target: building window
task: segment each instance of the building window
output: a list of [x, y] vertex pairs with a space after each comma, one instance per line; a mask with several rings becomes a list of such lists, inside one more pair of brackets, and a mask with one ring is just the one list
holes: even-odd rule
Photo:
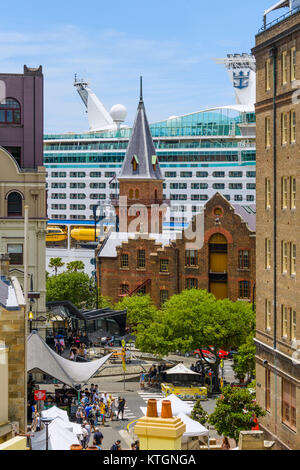
[[292, 429], [296, 431], [296, 386], [292, 383], [286, 379], [282, 379], [282, 422], [286, 425]]
[[5, 146], [4, 148], [11, 154], [19, 166], [21, 166], [21, 147], [11, 147]]
[[169, 272], [169, 264], [168, 259], [161, 259], [160, 262], [160, 272], [165, 273], [165, 272]]
[[268, 115], [265, 119], [265, 146], [266, 148], [270, 148], [271, 144], [271, 121], [269, 116]]
[[288, 79], [287, 78], [288, 67], [287, 66], [287, 51], [283, 51], [281, 57], [281, 65], [282, 81], [282, 85], [284, 85], [286, 84]]
[[13, 265], [23, 265], [23, 245], [21, 244], [8, 244], [7, 247], [7, 251], [10, 256], [10, 264]]
[[198, 287], [198, 280], [195, 278], [187, 278], [185, 284], [185, 288], [188, 289], [193, 289], [193, 288], [197, 289]]
[[291, 177], [290, 180], [290, 188], [291, 202], [290, 200], [291, 209], [295, 209], [296, 207], [296, 179], [295, 177]]
[[0, 123], [3, 124], [20, 124], [21, 122], [21, 109], [20, 105], [18, 101], [12, 98], [5, 98], [0, 104]]
[[288, 113], [282, 113], [281, 118], [281, 139], [282, 145], [286, 145], [288, 140]]
[[121, 257], [121, 268], [125, 268], [129, 267], [129, 258], [128, 254], [122, 254]]
[[266, 209], [270, 209], [271, 207], [271, 182], [269, 178], [266, 178], [265, 181], [265, 207]]
[[250, 282], [248, 281], [240, 281], [239, 284], [239, 298], [242, 299], [249, 299], [250, 297]]
[[145, 258], [145, 250], [138, 250], [137, 255], [137, 267], [140, 268], [145, 268], [146, 261]]
[[296, 47], [292, 47], [291, 49], [290, 56], [290, 66], [291, 70], [290, 71], [291, 77], [291, 81], [297, 80], [296, 79]]
[[272, 67], [271, 58], [269, 58], [266, 60], [265, 67], [265, 90], [268, 91], [271, 89], [272, 71]]
[[185, 265], [188, 266], [197, 266], [197, 251], [195, 250], [186, 250], [185, 255]]
[[290, 141], [291, 143], [295, 143], [296, 141], [296, 111], [294, 110], [293, 109], [290, 113]]
[[265, 409], [268, 411], [270, 411], [271, 405], [271, 374], [270, 369], [266, 369], [265, 372]]
[[290, 258], [291, 262], [290, 271], [291, 275], [296, 275], [296, 245], [295, 243], [291, 243], [291, 254]]
[[239, 253], [239, 268], [242, 269], [249, 269], [249, 251], [247, 250], [240, 250]]
[[168, 290], [162, 289], [164, 290], [160, 290], [160, 303], [161, 305], [167, 301], [169, 296]]
[[296, 330], [297, 325], [296, 320], [296, 310], [295, 312], [292, 308], [291, 310], [290, 313], [291, 319], [290, 317], [291, 333], [291, 341], [295, 341], [297, 339]]
[[281, 208], [283, 209], [287, 209], [288, 205], [288, 178], [286, 177], [282, 177], [281, 180]]
[[281, 271], [284, 275], [285, 274], [288, 272], [288, 242], [282, 241], [281, 244]]
[[20, 193], [16, 192], [12, 192], [8, 195], [7, 200], [7, 213], [8, 217], [15, 217], [22, 216], [22, 197]]
[[265, 308], [266, 326], [266, 330], [270, 331], [271, 329], [271, 301], [266, 299], [265, 302]]
[[269, 239], [265, 239], [265, 269], [270, 269], [271, 267], [271, 240]]
[[120, 295], [128, 295], [129, 293], [129, 285], [127, 284], [121, 284], [120, 287]]
[[282, 338], [287, 338], [288, 332], [288, 310], [286, 306], [281, 305], [281, 334]]

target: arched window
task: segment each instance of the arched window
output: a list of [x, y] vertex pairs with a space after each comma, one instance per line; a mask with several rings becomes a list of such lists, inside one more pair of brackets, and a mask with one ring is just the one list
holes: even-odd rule
[[139, 199], [139, 191], [137, 188], [135, 191], [135, 199]]
[[22, 216], [22, 197], [20, 193], [16, 192], [12, 192], [8, 195], [7, 200], [7, 211], [8, 217]]
[[12, 98], [7, 98], [1, 102], [0, 105], [0, 123], [3, 124], [20, 124], [21, 122], [21, 109], [20, 105], [18, 101]]
[[130, 189], [129, 192], [129, 199], [133, 199], [133, 193], [134, 195], [133, 190], [134, 189]]

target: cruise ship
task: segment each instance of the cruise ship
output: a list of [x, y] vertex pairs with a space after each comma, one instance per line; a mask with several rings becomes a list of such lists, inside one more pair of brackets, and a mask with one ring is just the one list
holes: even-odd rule
[[[235, 92], [235, 104], [208, 109], [180, 116], [172, 116], [163, 121], [152, 123], [150, 127], [164, 179], [164, 198], [171, 202], [164, 221], [164, 230], [177, 230], [187, 225], [192, 214], [200, 211], [202, 206], [218, 191], [232, 203], [248, 206], [255, 204], [256, 184], [255, 112], [254, 111], [256, 79], [255, 59], [250, 54], [229, 54], [225, 59], [215, 59], [217, 63], [225, 65]], [[78, 80], [76, 76], [74, 85], [87, 110], [89, 130], [83, 133], [48, 134], [44, 135], [44, 164], [47, 170], [48, 212], [49, 224], [67, 228], [70, 237], [73, 229], [94, 224], [93, 206], [100, 204], [107, 208], [110, 200], [118, 196], [118, 177], [126, 151], [132, 128], [124, 124], [126, 117], [126, 108], [122, 104], [114, 105], [109, 112], [84, 80]], [[67, 243], [69, 247], [75, 243], [73, 239]]]

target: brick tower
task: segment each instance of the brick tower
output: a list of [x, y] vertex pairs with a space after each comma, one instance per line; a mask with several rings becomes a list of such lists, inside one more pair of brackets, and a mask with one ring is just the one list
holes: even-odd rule
[[143, 100], [142, 87], [142, 79], [141, 77], [140, 88], [140, 99], [131, 137], [128, 146], [120, 175], [118, 179], [120, 184], [119, 200], [115, 201], [116, 211], [119, 218], [120, 232], [161, 233], [162, 229], [163, 210], [159, 211], [159, 207], [163, 202], [163, 179], [151, 134]]

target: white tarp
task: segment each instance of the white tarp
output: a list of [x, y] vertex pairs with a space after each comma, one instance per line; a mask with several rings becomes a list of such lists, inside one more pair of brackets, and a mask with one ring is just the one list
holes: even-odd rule
[[[70, 446], [73, 444], [80, 444], [76, 434], [70, 429], [67, 422], [62, 419], [58, 417], [51, 422], [48, 427], [48, 450], [70, 450]], [[46, 450], [46, 427], [43, 430], [35, 434], [35, 436], [31, 438], [32, 450]], [[74, 423], [70, 423], [71, 425]]]
[[81, 363], [71, 361], [62, 357], [50, 348], [38, 334], [33, 332], [27, 339], [27, 372], [38, 370], [52, 377], [57, 379], [61, 382], [74, 388], [75, 385], [84, 384], [96, 373], [111, 356], [112, 352], [100, 359], [94, 361]]
[[64, 423], [67, 428], [77, 435], [81, 434], [82, 430], [80, 424], [70, 422], [69, 419], [67, 412], [55, 406], [45, 410], [42, 410], [41, 414], [43, 418], [60, 418]]
[[[192, 411], [192, 407], [173, 394], [167, 397], [162, 399], [157, 402], [157, 407], [158, 415], [159, 417], [161, 413], [162, 403], [165, 400], [170, 400], [171, 402], [172, 412], [173, 416], [177, 416], [182, 413], [186, 415], [190, 415]], [[147, 407], [141, 407], [142, 412], [146, 415], [147, 411]]]
[[182, 374], [197, 375], [201, 375], [191, 370], [184, 366], [185, 365], [181, 363], [166, 371], [166, 374]]
[[186, 426], [186, 431], [183, 435], [183, 441], [185, 441], [190, 437], [207, 436], [210, 434], [209, 433], [208, 429], [203, 426], [199, 423], [193, 420], [187, 416], [183, 413], [180, 413], [177, 417], [181, 419]]

